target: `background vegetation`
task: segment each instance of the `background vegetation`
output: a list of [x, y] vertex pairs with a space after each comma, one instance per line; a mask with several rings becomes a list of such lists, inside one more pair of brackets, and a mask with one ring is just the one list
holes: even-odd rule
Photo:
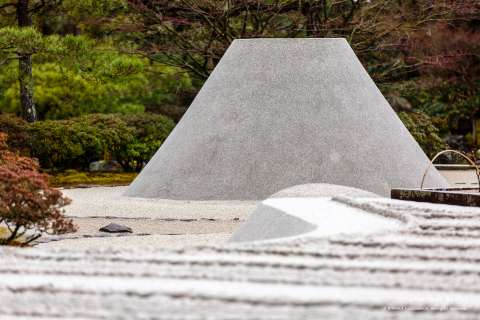
[[69, 169], [86, 170], [91, 162], [102, 159], [118, 161], [125, 171], [138, 171], [160, 145], [189, 105], [192, 99], [234, 38], [267, 37], [345, 37], [381, 90], [427, 154], [431, 155], [448, 146], [470, 152], [479, 148], [478, 119], [480, 112], [480, 2], [476, 0], [218, 0], [0, 0], [0, 114], [0, 131], [8, 133], [10, 147], [23, 154], [37, 158], [44, 170], [60, 171]]

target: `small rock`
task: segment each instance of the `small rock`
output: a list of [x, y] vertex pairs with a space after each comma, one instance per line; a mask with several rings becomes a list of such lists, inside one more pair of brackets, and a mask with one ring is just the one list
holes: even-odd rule
[[111, 223], [99, 229], [99, 231], [103, 232], [114, 233], [131, 233], [133, 232], [131, 228], [127, 226], [114, 223]]
[[466, 141], [465, 140], [463, 135], [455, 134], [451, 134], [446, 136], [446, 143], [453, 149], [462, 151], [467, 149]]
[[122, 168], [121, 168], [120, 164], [116, 161], [109, 161], [102, 160], [98, 161], [92, 162], [89, 165], [89, 171], [92, 172], [116, 172], [121, 171]]
[[388, 101], [393, 109], [398, 112], [403, 111], [412, 111], [413, 107], [412, 106], [408, 100], [400, 96], [394, 94], [390, 94], [386, 96], [387, 101]]

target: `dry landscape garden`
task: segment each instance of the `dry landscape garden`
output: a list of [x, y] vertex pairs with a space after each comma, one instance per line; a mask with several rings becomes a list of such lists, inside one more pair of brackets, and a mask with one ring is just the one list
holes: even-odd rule
[[480, 0], [0, 0], [0, 319], [477, 319], [480, 309]]

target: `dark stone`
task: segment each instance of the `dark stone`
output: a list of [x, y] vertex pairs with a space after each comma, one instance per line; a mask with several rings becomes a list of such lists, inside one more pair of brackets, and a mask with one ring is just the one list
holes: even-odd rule
[[398, 112], [402, 111], [406, 111], [408, 112], [413, 110], [412, 106], [408, 100], [400, 96], [392, 94], [386, 95], [387, 100], [390, 104], [393, 109]]
[[456, 150], [468, 150], [467, 145], [463, 135], [451, 134], [446, 137], [446, 143], [452, 148]]
[[111, 223], [99, 229], [99, 231], [103, 232], [114, 233], [131, 233], [133, 232], [131, 228], [127, 226], [114, 223]]
[[96, 161], [89, 164], [89, 171], [92, 172], [118, 172], [122, 170], [122, 168], [120, 164], [116, 161], [111, 161], [99, 160], [101, 161]]

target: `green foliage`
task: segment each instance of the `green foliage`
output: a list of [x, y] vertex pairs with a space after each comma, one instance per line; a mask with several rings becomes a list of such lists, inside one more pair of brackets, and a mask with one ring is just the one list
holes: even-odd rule
[[107, 16], [114, 12], [122, 11], [127, 8], [127, 4], [125, 0], [104, 0], [100, 1], [96, 0], [84, 0], [80, 1], [76, 0], [64, 0], [62, 4], [63, 8], [67, 10], [71, 15], [76, 16], [88, 15]]
[[[91, 113], [136, 113], [144, 111], [146, 104], [152, 110], [158, 110], [157, 105], [178, 104], [177, 93], [191, 90], [192, 86], [190, 77], [179, 69], [163, 65], [153, 65], [146, 59], [134, 54], [136, 48], [131, 43], [123, 42], [121, 46], [114, 44], [113, 38], [93, 39], [85, 35], [44, 35], [34, 27], [21, 28], [14, 26], [0, 27], [0, 91], [0, 111], [21, 114], [19, 92], [17, 59], [24, 54], [34, 55], [33, 77], [35, 104], [40, 119], [64, 119]], [[125, 7], [124, 1], [108, 1], [99, 5], [99, 2], [80, 1], [75, 8], [85, 7], [98, 13]], [[74, 4], [66, 2], [65, 8]]]
[[[7, 115], [0, 115], [0, 128], [5, 132], [14, 134], [22, 139], [18, 144], [18, 150], [23, 147], [23, 152], [37, 158], [44, 169], [61, 170], [72, 168], [86, 170], [91, 162], [103, 159], [109, 159], [118, 160], [124, 169], [128, 171], [140, 170], [143, 165], [147, 162], [172, 130], [174, 125], [173, 121], [161, 115], [144, 114], [134, 115], [106, 114], [92, 114], [66, 120], [48, 120], [28, 123], [18, 118]], [[18, 132], [24, 134], [19, 137]]]
[[187, 93], [187, 94], [195, 90], [195, 87], [189, 74], [178, 68], [159, 64], [151, 64], [146, 71], [148, 78], [148, 94], [144, 96], [142, 101], [149, 110], [157, 110], [158, 106], [169, 105], [181, 105], [184, 103], [181, 99], [183, 94]]
[[[41, 119], [63, 119], [90, 113], [120, 113], [143, 112], [144, 108], [140, 100], [144, 92], [143, 87], [147, 81], [140, 73], [124, 77], [121, 82], [117, 79], [110, 81], [104, 81], [84, 75], [82, 72], [64, 68], [60, 65], [51, 63], [35, 64], [33, 73], [36, 86], [36, 106]], [[13, 81], [5, 91], [4, 96], [0, 103], [4, 105], [3, 110], [7, 112], [19, 113], [20, 109], [17, 84]]]
[[50, 120], [38, 122], [28, 126], [31, 136], [35, 143], [31, 148], [32, 155], [39, 159], [42, 167], [63, 169], [68, 168], [78, 168], [87, 169], [91, 161], [102, 159], [110, 155], [115, 155], [120, 149], [125, 148], [134, 140], [133, 132], [132, 128], [127, 127], [126, 123], [114, 115], [94, 115], [73, 118], [68, 120]]
[[174, 125], [172, 121], [164, 116], [160, 115], [142, 114], [135, 115], [130, 115], [121, 117], [127, 124], [129, 127], [134, 128], [135, 132], [134, 131], [135, 140], [126, 147], [122, 149], [116, 154], [116, 161], [117, 159], [125, 170], [134, 170], [139, 171], [146, 160], [150, 159], [173, 129]]
[[[470, 86], [462, 84], [453, 84], [441, 81], [436, 81], [433, 85], [430, 81], [420, 80], [415, 81], [410, 81], [396, 85], [402, 96], [406, 98], [411, 102], [415, 109], [427, 115], [431, 118], [433, 124], [438, 128], [441, 135], [446, 136], [453, 134], [467, 135], [473, 131], [471, 119], [478, 118], [480, 102], [480, 92], [475, 90]], [[464, 140], [470, 147], [474, 147], [472, 138], [471, 140]], [[476, 87], [480, 87], [479, 82]]]
[[[62, 119], [89, 113], [117, 113], [144, 112], [144, 107], [141, 100], [149, 94], [145, 89], [149, 83], [144, 71], [147, 60], [117, 52], [108, 42], [98, 43], [84, 36], [78, 36], [68, 35], [63, 37], [53, 36], [43, 36], [33, 28], [2, 28], [3, 33], [13, 39], [9, 45], [16, 51], [21, 50], [37, 53], [33, 71], [37, 108], [41, 119]], [[17, 70], [13, 62], [3, 67], [6, 75], [0, 77], [0, 88], [4, 87], [0, 99], [0, 107], [6, 112], [20, 113], [19, 91], [17, 80]]]
[[428, 116], [423, 113], [419, 112], [400, 112], [398, 115], [404, 124], [416, 140], [427, 155], [431, 158], [436, 154], [441, 151], [448, 148], [445, 142], [441, 139], [439, 135], [439, 131], [433, 124], [431, 120]]
[[40, 54], [46, 56], [56, 56], [65, 55], [70, 48], [67, 46], [68, 42], [63, 41], [74, 38], [79, 39], [82, 37], [71, 36], [63, 38], [56, 35], [50, 35], [46, 36], [42, 34], [34, 27], [23, 27], [10, 26], [6, 27], [0, 28], [0, 66], [16, 59], [22, 55], [35, 55]]
[[[93, 113], [141, 114], [144, 110], [167, 113], [177, 118], [189, 103], [192, 94], [208, 76], [234, 38], [281, 37], [346, 37], [365, 67], [385, 94], [394, 91], [408, 100], [416, 111], [426, 114], [427, 118], [410, 113], [401, 115], [423, 147], [428, 149], [429, 139], [436, 145], [440, 136], [465, 135], [472, 131], [472, 120], [480, 116], [479, 54], [478, 1], [353, 1], [349, 0], [331, 1], [252, 1], [170, 0], [147, 1], [125, 0], [75, 0], [53, 1], [29, 0], [34, 28], [16, 28], [14, 5], [0, 9], [0, 63], [0, 111], [20, 114], [17, 57], [21, 54], [33, 54], [34, 99], [40, 119], [67, 119]], [[116, 154], [128, 170], [136, 169], [158, 145], [142, 138]], [[15, 123], [9, 122], [10, 144], [19, 149], [28, 147], [33, 142], [21, 134]], [[83, 132], [92, 150], [104, 149], [93, 145], [98, 132]], [[0, 6], [17, 1], [0, 0]], [[475, 144], [479, 139], [463, 139]], [[73, 152], [77, 151], [83, 148], [70, 146]], [[47, 4], [40, 9], [33, 9], [43, 3]], [[78, 167], [78, 160], [71, 161]]]
[[[33, 67], [36, 107], [40, 119], [64, 119], [91, 113], [139, 113], [144, 111], [146, 106], [151, 110], [156, 110], [159, 105], [175, 105], [178, 99], [177, 94], [182, 92], [191, 91], [193, 87], [189, 75], [176, 68], [167, 66], [149, 64], [146, 59], [117, 52], [110, 42], [98, 43], [83, 36], [69, 36], [61, 37], [61, 49], [57, 50], [55, 54], [46, 51], [36, 56]], [[18, 74], [16, 61], [2, 66], [3, 71], [0, 75], [0, 111], [20, 114], [21, 108], [19, 99]], [[62, 61], [55, 58], [62, 55]]]
[[24, 53], [31, 53], [38, 49], [42, 44], [42, 35], [33, 28], [4, 27], [0, 29], [0, 34], [1, 52], [4, 54], [16, 54], [17, 52]]

